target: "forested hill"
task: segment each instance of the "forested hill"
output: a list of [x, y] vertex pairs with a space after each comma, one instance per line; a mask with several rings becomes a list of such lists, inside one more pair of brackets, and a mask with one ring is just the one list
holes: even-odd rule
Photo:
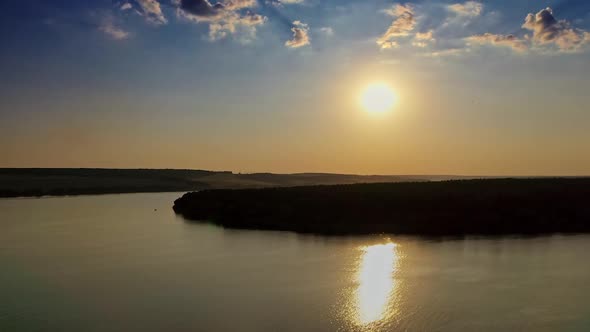
[[213, 222], [226, 227], [244, 229], [277, 230], [321, 234], [381, 234], [457, 235], [474, 234], [488, 235], [503, 234], [534, 234], [590, 232], [590, 178], [545, 178], [541, 179], [497, 179], [404, 183], [359, 184], [345, 185], [232, 190], [208, 190], [186, 194], [175, 201], [174, 210], [189, 220]]
[[340, 184], [415, 181], [437, 180], [455, 178], [451, 176], [373, 176], [310, 173], [292, 174], [277, 174], [265, 173], [243, 174], [224, 171], [158, 169], [93, 169], [85, 168], [79, 169], [57, 168], [0, 168], [0, 197], [95, 194], [149, 192], [192, 191], [207, 189], [230, 188], [252, 188], [298, 186], [328, 184]]

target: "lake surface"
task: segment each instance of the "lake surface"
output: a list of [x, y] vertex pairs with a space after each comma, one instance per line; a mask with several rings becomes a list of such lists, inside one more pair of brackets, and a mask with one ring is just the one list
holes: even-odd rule
[[590, 237], [585, 235], [530, 238], [504, 238], [437, 241], [410, 237], [321, 237], [289, 233], [227, 230], [211, 225], [186, 222], [172, 212], [172, 201], [182, 193], [157, 193], [30, 199], [0, 199], [0, 331], [405, 331], [590, 331]]

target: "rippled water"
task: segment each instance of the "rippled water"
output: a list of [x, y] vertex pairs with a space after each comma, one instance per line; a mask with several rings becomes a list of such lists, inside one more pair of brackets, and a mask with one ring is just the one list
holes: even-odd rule
[[377, 331], [590, 331], [590, 236], [561, 236], [523, 239], [509, 238], [434, 241], [416, 238], [394, 237], [343, 237], [330, 238], [286, 233], [225, 230], [212, 225], [188, 223], [172, 214], [171, 203], [181, 194], [165, 193], [30, 199], [0, 199], [0, 331]]

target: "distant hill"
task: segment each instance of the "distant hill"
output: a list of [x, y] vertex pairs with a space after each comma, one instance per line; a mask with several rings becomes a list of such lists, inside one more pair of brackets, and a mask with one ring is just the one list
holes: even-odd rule
[[83, 168], [79, 169], [59, 168], [0, 168], [0, 197], [77, 195], [94, 194], [149, 192], [192, 191], [207, 189], [226, 189], [280, 187], [340, 184], [390, 182], [424, 181], [460, 178], [452, 176], [399, 176], [331, 174], [315, 173], [285, 174], [259, 173], [249, 174], [240, 174], [224, 171], [161, 169], [99, 169]]

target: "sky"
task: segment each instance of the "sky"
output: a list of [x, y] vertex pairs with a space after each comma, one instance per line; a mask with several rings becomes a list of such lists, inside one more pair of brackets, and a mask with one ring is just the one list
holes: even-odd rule
[[[590, 175], [590, 1], [583, 0], [526, 1], [522, 0], [462, 1], [302, 0], [144, 0], [122, 1], [34, 0], [28, 1], [3, 0], [0, 8], [0, 167], [190, 168], [242, 172], [324, 172], [370, 174], [539, 175]], [[395, 93], [398, 101], [390, 111], [378, 114], [367, 112], [358, 101], [363, 90], [374, 82], [385, 82]]]

